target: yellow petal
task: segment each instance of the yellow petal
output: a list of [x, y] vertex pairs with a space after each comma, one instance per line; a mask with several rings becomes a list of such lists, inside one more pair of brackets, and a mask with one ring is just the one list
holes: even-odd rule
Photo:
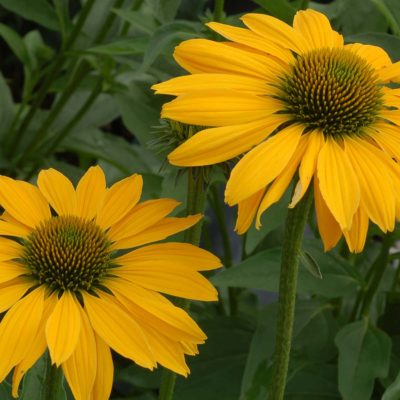
[[267, 82], [273, 82], [273, 77], [282, 74], [285, 69], [277, 62], [272, 59], [241, 48], [234, 47], [227, 44], [204, 39], [191, 39], [183, 42], [175, 48], [174, 57], [177, 62], [186, 70], [191, 73], [223, 73], [248, 76], [262, 79]]
[[68, 291], [65, 291], [58, 301], [53, 311], [46, 324], [46, 337], [52, 362], [58, 366], [70, 357], [76, 347], [80, 333], [81, 325], [80, 305], [78, 301], [72, 293]]
[[343, 231], [350, 229], [354, 214], [359, 206], [360, 202], [360, 189], [357, 177], [346, 153], [334, 139], [328, 139], [322, 148], [318, 160], [318, 172], [319, 186], [323, 199], [336, 220], [339, 224]]
[[324, 200], [321, 195], [319, 187], [318, 180], [316, 176], [314, 176], [314, 197], [316, 213], [318, 228], [324, 246], [324, 250], [327, 251], [334, 247], [340, 239], [342, 232], [339, 225], [326, 205]]
[[19, 276], [27, 273], [28, 271], [25, 267], [18, 263], [13, 261], [3, 261], [1, 262], [0, 263], [0, 283], [3, 283], [11, 280]]
[[39, 324], [42, 317], [44, 301], [44, 289], [39, 287], [17, 302], [12, 308], [8, 310], [0, 324], [0, 352], [1, 356], [0, 365], [0, 381], [3, 381], [11, 369], [21, 361], [29, 352], [33, 341], [39, 328]]
[[377, 131], [370, 134], [373, 138], [379, 145], [383, 149], [390, 155], [388, 156], [395, 158], [399, 163], [400, 159], [400, 127], [395, 126], [391, 125], [385, 123], [377, 126]]
[[169, 154], [168, 158], [171, 164], [182, 166], [199, 166], [215, 164], [232, 158], [246, 152], [266, 138], [283, 123], [287, 121], [287, 117], [280, 114], [271, 114], [268, 118], [251, 122], [244, 124], [206, 129], [197, 133], [182, 144]]
[[391, 60], [389, 56], [381, 47], [369, 45], [366, 45], [358, 43], [351, 43], [353, 44], [348, 44], [344, 46], [345, 49], [350, 51], [365, 59], [373, 68], [378, 69], [389, 66], [392, 64]]
[[140, 327], [120, 305], [116, 301], [113, 297], [102, 293], [100, 298], [83, 293], [85, 308], [88, 314], [91, 324], [98, 335], [112, 348], [118, 353], [127, 358], [131, 359], [139, 365], [146, 368], [153, 369], [155, 366], [155, 360], [148, 343]]
[[32, 230], [33, 229], [21, 223], [10, 215], [6, 212], [2, 214], [0, 221], [0, 235], [24, 238], [29, 235]]
[[380, 116], [385, 119], [393, 123], [398, 126], [400, 126], [400, 114], [399, 110], [381, 110], [380, 112]]
[[[395, 199], [393, 189], [393, 182], [390, 178], [385, 165], [381, 160], [384, 155], [379, 149], [372, 145], [368, 144], [366, 140], [346, 138], [345, 143], [345, 149], [359, 181], [361, 193], [361, 202], [362, 208], [371, 220], [377, 224], [384, 232], [393, 230], [395, 221]], [[392, 161], [388, 158], [388, 162]]]
[[106, 191], [106, 180], [103, 171], [99, 166], [95, 166], [88, 169], [88, 170], [80, 180], [77, 186], [76, 192], [77, 200], [77, 209], [76, 214], [81, 217], [91, 219], [95, 217], [104, 199]]
[[140, 321], [144, 321], [151, 326], [161, 331], [166, 335], [177, 340], [182, 340], [192, 342], [199, 344], [204, 343], [206, 336], [192, 318], [183, 310], [173, 304], [160, 294], [143, 288], [132, 282], [127, 282], [119, 279], [115, 279], [108, 282], [110, 288], [119, 300], [136, 320]]
[[111, 246], [114, 249], [126, 249], [140, 246], [149, 243], [163, 240], [170, 236], [187, 229], [200, 221], [203, 216], [200, 214], [179, 218], [164, 218], [153, 225], [133, 235], [119, 240]]
[[323, 14], [311, 9], [303, 11], [298, 11], [294, 18], [293, 25], [294, 29], [301, 33], [308, 43], [312, 45], [313, 49], [326, 48], [342, 48], [344, 43], [343, 36], [332, 30], [329, 19]]
[[355, 214], [353, 220], [352, 226], [350, 231], [344, 231], [343, 233], [350, 250], [352, 252], [358, 253], [362, 251], [364, 247], [368, 231], [369, 220], [367, 215], [360, 207]]
[[22, 256], [23, 252], [23, 246], [21, 246], [18, 242], [1, 237], [0, 238], [0, 261], [4, 261], [19, 258]]
[[176, 296], [195, 300], [210, 301], [216, 301], [218, 297], [217, 291], [207, 279], [193, 269], [177, 264], [170, 264], [167, 269], [162, 265], [149, 262], [147, 263], [125, 263], [124, 266], [117, 268], [113, 271], [114, 275], [118, 276], [136, 283], [136, 284], [148, 289]]
[[38, 188], [26, 182], [14, 180], [4, 176], [0, 176], [0, 203], [9, 214], [28, 227], [36, 227], [41, 222], [50, 218], [51, 216], [50, 209], [46, 200], [41, 193]]
[[226, 187], [225, 196], [225, 201], [230, 205], [234, 205], [242, 201], [266, 186], [278, 176], [287, 165], [298, 145], [304, 127], [295, 124], [286, 128], [256, 147], [245, 155], [232, 170], [231, 175]]
[[97, 368], [95, 381], [93, 386], [92, 395], [92, 400], [108, 400], [110, 397], [113, 382], [114, 370], [113, 362], [111, 352], [109, 346], [97, 335], [95, 335], [97, 355]]
[[211, 22], [206, 24], [206, 25], [226, 38], [261, 51], [276, 57], [286, 63], [293, 61], [293, 56], [290, 51], [279, 46], [272, 41], [267, 41], [262, 37], [249, 30], [215, 22]]
[[180, 203], [172, 199], [158, 199], [156, 200], [149, 200], [142, 203], [135, 207], [123, 220], [111, 227], [110, 231], [108, 233], [109, 238], [113, 241], [118, 242], [114, 245], [118, 247], [119, 240], [131, 237], [155, 224], [175, 209]]
[[290, 184], [307, 147], [309, 138], [309, 135], [303, 135], [300, 140], [298, 145], [295, 151], [284, 170], [281, 173], [273, 182], [267, 190], [261, 202], [257, 212], [256, 227], [258, 230], [261, 226], [261, 217], [265, 210], [266, 210], [273, 204], [280, 200]]
[[0, 283], [0, 314], [7, 310], [15, 304], [30, 288], [34, 286], [34, 282], [26, 279], [20, 278], [16, 278], [15, 280], [4, 282], [6, 283]]
[[238, 215], [235, 227], [235, 231], [239, 234], [245, 233], [249, 228], [255, 216], [262, 198], [265, 191], [266, 190], [262, 189], [255, 193], [248, 198], [238, 203]]
[[211, 253], [196, 246], [186, 243], [161, 243], [146, 246], [136, 250], [132, 251], [114, 259], [115, 263], [123, 266], [128, 264], [138, 266], [145, 269], [147, 265], [154, 265], [163, 266], [167, 271], [170, 265], [178, 265], [198, 271], [213, 270], [221, 267], [222, 265], [219, 259]]
[[400, 63], [399, 61], [397, 62], [392, 64], [379, 70], [379, 77], [382, 81], [387, 82], [400, 82]]
[[140, 198], [142, 192], [143, 180], [141, 176], [137, 174], [135, 174], [116, 183], [106, 192], [102, 208], [99, 210], [97, 218], [97, 224], [103, 228], [106, 229], [119, 221], [136, 205]]
[[296, 186], [289, 208], [294, 208], [302, 198], [306, 192], [309, 186], [311, 180], [314, 174], [317, 164], [319, 153], [325, 141], [323, 133], [318, 131], [315, 131], [308, 134], [308, 138], [307, 149], [302, 157], [300, 166], [299, 171], [299, 181]]
[[75, 190], [70, 180], [57, 170], [51, 168], [46, 170], [42, 170], [39, 174], [37, 182], [39, 188], [41, 192], [52, 207], [56, 211], [58, 215], [74, 215], [76, 210], [76, 195]]
[[97, 367], [97, 353], [95, 337], [92, 327], [83, 309], [79, 306], [77, 309], [80, 320], [80, 329], [77, 329], [80, 333], [75, 349], [72, 354], [67, 360], [63, 362], [62, 366], [65, 377], [76, 400], [89, 400], [95, 380]]
[[251, 13], [245, 15], [241, 18], [245, 25], [255, 32], [269, 41], [272, 41], [283, 48], [292, 50], [299, 54], [312, 50], [312, 45], [307, 43], [303, 36], [297, 31], [282, 21], [274, 17], [262, 14]]
[[180, 76], [152, 86], [152, 89], [156, 91], [157, 94], [182, 95], [188, 93], [215, 90], [226, 90], [231, 91], [233, 90], [243, 92], [250, 94], [269, 94], [271, 90], [264, 80], [246, 76], [220, 73], [202, 73], [192, 75]]
[[282, 109], [283, 107], [281, 102], [271, 97], [262, 97], [237, 91], [219, 90], [213, 90], [206, 92], [193, 92], [183, 95], [168, 103], [164, 104], [161, 115], [162, 118], [168, 118], [188, 124], [208, 126], [219, 126], [245, 124], [269, 117], [271, 114]]

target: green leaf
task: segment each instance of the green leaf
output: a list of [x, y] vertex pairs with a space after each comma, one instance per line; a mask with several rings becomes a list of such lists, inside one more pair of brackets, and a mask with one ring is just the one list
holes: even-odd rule
[[289, 24], [292, 24], [293, 18], [297, 10], [290, 4], [289, 4], [287, 0], [251, 0], [260, 6], [273, 16], [278, 18], [284, 21]]
[[23, 0], [0, 0], [0, 5], [9, 10], [15, 13], [28, 20], [33, 21], [51, 30], [58, 31], [57, 15], [55, 11], [52, 7], [49, 1], [43, 0], [35, 0], [31, 1]]
[[398, 400], [400, 397], [400, 371], [395, 380], [386, 390], [383, 395], [382, 400]]
[[156, 22], [153, 15], [147, 15], [142, 12], [138, 11], [133, 11], [121, 9], [114, 9], [110, 11], [112, 11], [124, 20], [130, 23], [133, 29], [145, 34], [150, 35], [157, 29], [159, 25]]
[[11, 92], [2, 74], [0, 72], [0, 137], [9, 130], [15, 112], [15, 108], [12, 97]]
[[0, 399], [3, 400], [16, 400], [12, 397], [11, 390], [11, 385], [7, 383], [9, 382], [3, 381], [4, 382], [0, 383]]
[[340, 330], [336, 337], [335, 342], [339, 350], [338, 370], [339, 372], [339, 388], [344, 400], [361, 400], [370, 399], [373, 388], [375, 378], [384, 378], [388, 373], [390, 360], [391, 346], [391, 340], [384, 332], [371, 325], [368, 319], [364, 318], [363, 320], [352, 323], [345, 326]]
[[0, 35], [11, 49], [15, 55], [25, 66], [30, 67], [30, 60], [28, 52], [25, 44], [21, 36], [12, 29], [5, 25], [0, 23]]
[[351, 43], [356, 42], [373, 45], [379, 46], [386, 50], [389, 54], [393, 62], [394, 61], [400, 60], [400, 38], [386, 33], [378, 33], [372, 32], [370, 33], [364, 33], [356, 34], [346, 37], [346, 41]]
[[375, 5], [377, 9], [387, 21], [388, 24], [393, 34], [400, 37], [400, 11], [398, 5], [398, 0], [371, 0], [374, 5]]
[[248, 321], [237, 318], [222, 317], [201, 321], [201, 326], [208, 338], [205, 344], [199, 347], [200, 354], [193, 358], [188, 359], [191, 372], [190, 378], [186, 379], [178, 377], [176, 389], [174, 395], [174, 400], [209, 400], [236, 399], [239, 397], [240, 383], [253, 331]]
[[[34, 366], [29, 369], [25, 376], [23, 380], [23, 384], [21, 393], [19, 397], [20, 400], [46, 400], [48, 395], [45, 395], [43, 385], [45, 380], [47, 367], [48, 354], [46, 353], [36, 362]], [[67, 400], [66, 392], [62, 386], [57, 396], [53, 400]]]
[[158, 20], [162, 23], [164, 24], [171, 21], [175, 18], [176, 15], [182, 0], [156, 0], [155, 3], [156, 3], [155, 8], [155, 15], [157, 19]]
[[[347, 261], [331, 252], [325, 254], [320, 247], [319, 241], [315, 240], [305, 240], [303, 247], [313, 255], [320, 268], [321, 273], [324, 278], [323, 280], [316, 278], [303, 268], [299, 269], [298, 285], [297, 292], [312, 295], [317, 294], [327, 298], [339, 296], [353, 292], [359, 285], [361, 279], [354, 268]], [[212, 278], [212, 282], [218, 286], [225, 287], [227, 286], [260, 289], [277, 292], [279, 284], [281, 248], [275, 248], [260, 252], [240, 263], [235, 267], [221, 271]]]
[[84, 51], [88, 53], [113, 56], [122, 55], [127, 55], [131, 56], [144, 53], [146, 48], [147, 42], [144, 38], [133, 38], [129, 39], [124, 39], [115, 41], [110, 43], [89, 48]]
[[318, 264], [311, 254], [306, 251], [301, 251], [301, 259], [300, 261], [303, 266], [315, 277], [321, 279], [323, 278]]

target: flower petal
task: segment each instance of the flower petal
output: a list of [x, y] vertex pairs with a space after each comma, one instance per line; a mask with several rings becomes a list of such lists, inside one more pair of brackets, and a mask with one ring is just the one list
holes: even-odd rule
[[182, 144], [169, 154], [168, 158], [171, 164], [182, 166], [201, 166], [215, 164], [232, 158], [246, 152], [266, 138], [271, 134], [283, 123], [287, 121], [287, 117], [280, 114], [271, 114], [268, 118], [251, 122], [244, 124], [205, 129], [197, 133]]
[[85, 307], [91, 324], [98, 335], [113, 349], [124, 357], [131, 359], [139, 365], [146, 368], [153, 369], [155, 365], [154, 357], [147, 341], [140, 327], [113, 297], [101, 292], [101, 297], [95, 297], [85, 293], [83, 294]]
[[0, 176], [0, 203], [9, 214], [25, 225], [33, 228], [40, 224], [41, 222], [50, 218], [51, 216], [49, 205], [38, 188], [26, 182], [14, 180], [5, 176]]
[[283, 107], [281, 102], [271, 97], [262, 97], [237, 91], [219, 90], [213, 90], [206, 92], [193, 92], [180, 96], [174, 100], [163, 105], [161, 116], [163, 118], [167, 118], [188, 124], [204, 126], [220, 126], [244, 124], [269, 117], [273, 113], [282, 109]]
[[95, 335], [97, 355], [97, 367], [96, 376], [92, 392], [92, 398], [96, 400], [109, 400], [112, 388], [114, 373], [114, 369], [112, 357], [110, 349], [108, 345], [97, 335]]
[[27, 273], [29, 271], [24, 266], [16, 262], [12, 261], [3, 261], [1, 262], [0, 263], [0, 283], [3, 283], [11, 280], [19, 276]]
[[40, 322], [42, 317], [44, 301], [44, 289], [39, 287], [17, 302], [12, 308], [8, 310], [0, 324], [0, 352], [1, 356], [0, 365], [0, 381], [3, 381], [11, 369], [20, 362], [28, 353], [38, 330]]
[[379, 70], [379, 78], [384, 82], [400, 82], [400, 61], [397, 62], [392, 64]]
[[58, 301], [52, 313], [47, 321], [46, 328], [46, 337], [51, 358], [53, 364], [59, 366], [68, 359], [77, 347], [78, 339], [80, 334], [81, 324], [80, 305], [74, 294], [66, 290]]
[[14, 280], [8, 281], [4, 283], [0, 283], [0, 314], [7, 310], [15, 304], [34, 284], [33, 282], [27, 279], [21, 278], [17, 278]]
[[37, 182], [39, 188], [41, 192], [52, 207], [56, 211], [58, 215], [75, 215], [76, 207], [76, 195], [75, 190], [70, 180], [57, 170], [51, 168], [46, 170], [42, 170], [39, 174]]
[[287, 165], [296, 149], [304, 128], [296, 124], [292, 124], [256, 147], [245, 155], [232, 170], [231, 175], [226, 187], [225, 196], [226, 202], [230, 205], [234, 205], [242, 201], [266, 186], [278, 176]]
[[350, 230], [343, 232], [347, 243], [351, 252], [359, 253], [363, 250], [367, 236], [369, 222], [367, 214], [360, 207], [355, 214], [353, 220], [352, 226]]
[[91, 219], [95, 217], [100, 207], [103, 202], [106, 191], [106, 180], [103, 171], [99, 166], [95, 166], [88, 169], [79, 182], [76, 189], [77, 205], [76, 215], [84, 218]]
[[143, 180], [141, 176], [137, 174], [135, 174], [116, 183], [106, 192], [103, 205], [102, 206], [98, 213], [96, 223], [105, 230], [119, 221], [136, 205], [140, 198], [142, 192]]
[[377, 69], [381, 69], [381, 68], [390, 66], [392, 64], [391, 60], [389, 56], [385, 51], [385, 50], [378, 46], [367, 45], [358, 43], [351, 43], [353, 44], [348, 44], [344, 46], [345, 49], [350, 51], [365, 59], [373, 68]]
[[239, 234], [244, 234], [249, 228], [255, 216], [264, 193], [266, 189], [262, 189], [249, 197], [242, 201], [238, 203], [238, 215], [235, 227], [235, 231]]
[[354, 214], [358, 208], [360, 203], [360, 187], [357, 177], [346, 153], [334, 139], [327, 139], [320, 152], [317, 165], [319, 182], [319, 186], [323, 199], [336, 220], [339, 224], [342, 230], [346, 230], [350, 229]]
[[0, 237], [0, 261], [5, 261], [22, 257], [23, 251], [23, 246], [17, 242], [13, 240], [5, 239], [7, 238]]

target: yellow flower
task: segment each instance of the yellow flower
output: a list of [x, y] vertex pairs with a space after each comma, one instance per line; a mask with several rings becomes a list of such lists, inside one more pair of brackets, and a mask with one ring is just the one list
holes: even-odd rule
[[113, 377], [113, 365], [110, 348], [145, 368], [153, 369], [158, 363], [184, 376], [190, 373], [183, 356], [197, 354], [197, 346], [207, 338], [190, 316], [158, 292], [190, 299], [212, 301], [217, 299], [217, 291], [198, 271], [209, 270], [220, 267], [220, 261], [207, 251], [185, 243], [169, 243], [149, 244], [166, 238], [195, 224], [202, 216], [196, 215], [180, 218], [166, 217], [180, 203], [171, 199], [151, 200], [139, 203], [142, 189], [142, 177], [136, 174], [116, 183], [107, 190], [104, 174], [100, 167], [91, 167], [75, 188], [66, 177], [54, 169], [43, 170], [38, 176], [38, 186], [0, 176], [0, 203], [5, 211], [0, 220], [0, 312], [6, 312], [0, 324], [0, 382], [15, 366], [13, 378], [13, 395], [17, 397], [19, 384], [24, 374], [48, 348], [53, 365], [61, 366], [76, 400], [109, 399]]
[[233, 169], [226, 188], [226, 200], [229, 205], [238, 205], [238, 217], [236, 229], [239, 233], [245, 232], [255, 218], [259, 227], [261, 214], [281, 197], [298, 171], [299, 178], [290, 207], [294, 207], [307, 190], [313, 180], [315, 204], [319, 229], [325, 248], [330, 249], [335, 245], [343, 233], [352, 251], [361, 251], [364, 245], [370, 220], [378, 225], [384, 232], [393, 230], [396, 217], [400, 217], [400, 170], [395, 160], [400, 161], [400, 89], [391, 89], [388, 82], [400, 82], [400, 63], [392, 63], [385, 51], [378, 47], [360, 44], [344, 44], [342, 36], [333, 30], [325, 16], [313, 10], [297, 12], [292, 27], [271, 16], [256, 14], [247, 14], [241, 18], [248, 29], [212, 22], [207, 25], [231, 41], [221, 42], [199, 39], [185, 41], [176, 48], [174, 56], [178, 63], [193, 75], [175, 78], [154, 86], [157, 93], [176, 95], [176, 99], [164, 105], [161, 116], [186, 123], [212, 127], [201, 131], [171, 153], [168, 158], [172, 164], [183, 166], [208, 165], [221, 162], [247, 152]]

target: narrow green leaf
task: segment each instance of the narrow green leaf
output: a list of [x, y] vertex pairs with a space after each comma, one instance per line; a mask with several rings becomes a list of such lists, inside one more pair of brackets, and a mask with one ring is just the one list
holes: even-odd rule
[[8, 131], [14, 115], [15, 109], [14, 103], [12, 97], [11, 92], [2, 74], [0, 72], [0, 137]]
[[364, 318], [363, 320], [352, 323], [345, 326], [340, 330], [336, 337], [335, 342], [339, 350], [338, 370], [339, 372], [339, 388], [344, 400], [361, 400], [370, 399], [373, 388], [375, 378], [383, 378], [387, 376], [389, 369], [391, 349], [391, 340], [384, 332], [371, 325], [368, 319]]
[[278, 18], [284, 21], [289, 24], [291, 24], [293, 20], [296, 10], [287, 0], [251, 0], [260, 6], [273, 16]]
[[174, 19], [176, 15], [182, 0], [156, 0], [155, 16], [161, 23], [165, 23], [170, 22]]
[[5, 25], [0, 23], [0, 35], [4, 40], [18, 59], [26, 66], [30, 67], [30, 60], [28, 52], [25, 44], [23, 40], [19, 34], [9, 27]]
[[11, 385], [10, 385], [5, 381], [3, 381], [0, 385], [0, 399], [3, 400], [14, 400], [11, 393]]
[[300, 261], [303, 266], [314, 276], [317, 278], [322, 279], [322, 275], [319, 266], [317, 262], [308, 251], [301, 251], [301, 257]]
[[137, 11], [133, 11], [121, 9], [113, 9], [111, 11], [118, 15], [121, 18], [131, 24], [132, 28], [146, 34], [150, 35], [160, 26], [156, 22], [153, 15], [147, 15], [141, 12]]
[[49, 1], [43, 0], [36, 0], [32, 1], [22, 0], [0, 0], [0, 5], [9, 10], [15, 13], [28, 20], [33, 21], [51, 30], [58, 31], [57, 15], [55, 11], [51, 5]]
[[142, 54], [145, 52], [147, 41], [143, 38], [133, 38], [129, 39], [124, 39], [115, 41], [110, 43], [89, 48], [84, 51], [90, 53], [113, 56], [120, 55], [127, 55], [132, 56], [138, 54]]
[[383, 395], [382, 400], [398, 400], [400, 397], [400, 371], [395, 380], [386, 390]]

